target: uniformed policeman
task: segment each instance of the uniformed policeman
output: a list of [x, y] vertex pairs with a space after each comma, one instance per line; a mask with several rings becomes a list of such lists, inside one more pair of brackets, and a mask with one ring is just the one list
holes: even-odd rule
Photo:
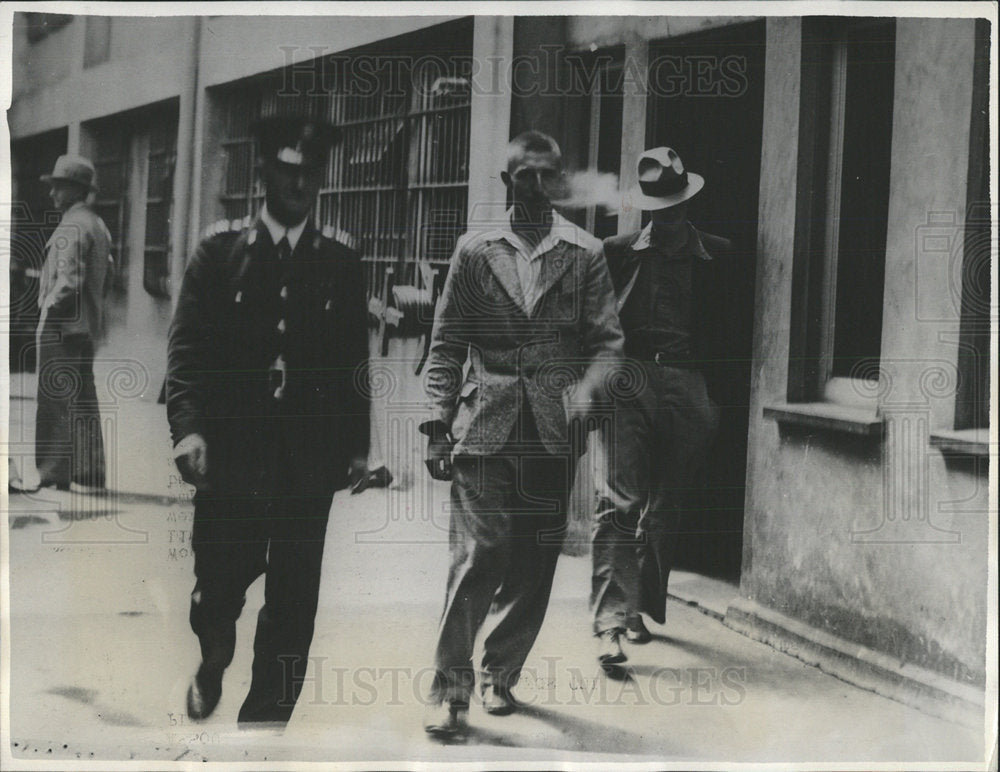
[[201, 243], [186, 270], [170, 332], [167, 404], [177, 466], [185, 480], [196, 487], [193, 538], [196, 583], [191, 596], [190, 623], [200, 642], [202, 660], [188, 690], [187, 712], [195, 720], [211, 715], [221, 695], [223, 673], [234, 655], [236, 621], [244, 604], [246, 588], [264, 572], [265, 602], [258, 615], [250, 690], [239, 712], [240, 725], [284, 725], [290, 718], [304, 679], [317, 606], [325, 531], [333, 494], [365, 475], [369, 433], [369, 406], [362, 377], [368, 354], [364, 281], [358, 256], [338, 230], [319, 231], [308, 217], [317, 197], [334, 128], [312, 119], [284, 117], [260, 121], [256, 132], [260, 150], [258, 170], [265, 187], [265, 203], [256, 219], [217, 225]]

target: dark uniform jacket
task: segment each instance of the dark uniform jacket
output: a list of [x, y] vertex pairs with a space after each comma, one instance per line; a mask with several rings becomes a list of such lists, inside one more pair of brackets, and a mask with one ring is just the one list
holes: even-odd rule
[[[258, 219], [247, 227], [224, 230], [203, 240], [187, 268], [170, 331], [167, 394], [168, 418], [175, 443], [191, 433], [200, 433], [207, 441], [209, 483], [239, 484], [241, 478], [257, 475], [282, 431], [281, 446], [297, 448], [301, 456], [328, 468], [335, 489], [346, 486], [349, 459], [368, 456], [369, 406], [364, 375], [368, 356], [367, 317], [362, 266], [356, 252], [307, 224], [290, 258], [279, 260], [267, 227]], [[275, 363], [280, 357], [285, 363], [283, 398], [275, 400], [276, 380]]]
[[[728, 239], [700, 231], [690, 226], [701, 247], [695, 247], [691, 275], [691, 317], [689, 365], [704, 372], [712, 396], [727, 390], [725, 381], [734, 376], [740, 365], [732, 357], [744, 348], [749, 352], [750, 321], [745, 318], [742, 295], [744, 263], [734, 243]], [[660, 258], [653, 248], [633, 249], [643, 231], [634, 232], [609, 238], [604, 241], [604, 250], [616, 295], [622, 293], [641, 260]], [[632, 288], [627, 302], [635, 302], [644, 296], [650, 303], [649, 313], [656, 313], [658, 288], [641, 286], [641, 279]], [[628, 357], [638, 359], [651, 359], [656, 352], [643, 350], [630, 337], [631, 330], [625, 328], [625, 350]]]

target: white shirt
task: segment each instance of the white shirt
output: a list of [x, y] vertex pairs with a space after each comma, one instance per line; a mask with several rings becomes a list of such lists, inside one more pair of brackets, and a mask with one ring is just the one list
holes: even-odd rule
[[539, 299], [539, 278], [542, 264], [540, 258], [553, 249], [562, 241], [586, 248], [593, 246], [594, 238], [553, 210], [551, 229], [532, 250], [531, 246], [514, 232], [511, 223], [512, 209], [506, 213], [505, 226], [496, 230], [496, 235], [505, 240], [514, 248], [516, 259], [516, 266], [527, 313], [531, 314]]
[[300, 223], [290, 228], [280, 223], [270, 215], [265, 204], [262, 208], [260, 213], [261, 219], [267, 228], [271, 236], [274, 245], [277, 246], [283, 237], [287, 237], [291, 249], [293, 252], [303, 232], [308, 218], [303, 219]]

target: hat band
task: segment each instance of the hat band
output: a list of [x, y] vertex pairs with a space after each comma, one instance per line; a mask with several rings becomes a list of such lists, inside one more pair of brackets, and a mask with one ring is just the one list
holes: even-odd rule
[[643, 194], [647, 196], [659, 198], [674, 195], [684, 190], [688, 185], [688, 173], [685, 171], [676, 176], [670, 176], [662, 175], [656, 180], [639, 181], [639, 185]]

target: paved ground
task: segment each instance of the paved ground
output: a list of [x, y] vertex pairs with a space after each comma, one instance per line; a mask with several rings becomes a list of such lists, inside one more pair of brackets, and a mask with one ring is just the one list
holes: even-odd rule
[[[234, 719], [249, 682], [252, 636], [263, 583], [253, 585], [239, 628], [239, 646], [215, 716], [193, 725], [184, 714], [184, 691], [198, 660], [197, 642], [186, 621], [192, 578], [190, 491], [175, 479], [163, 406], [156, 406], [152, 378], [115, 374], [116, 362], [100, 363], [99, 390], [108, 391], [105, 424], [110, 487], [122, 492], [104, 500], [53, 491], [11, 496], [7, 507], [10, 551], [11, 751], [20, 758], [258, 761], [298, 760], [583, 761], [642, 759], [680, 764], [711, 761], [945, 762], [981, 759], [981, 740], [975, 733], [856, 688], [739, 634], [685, 603], [671, 602], [668, 623], [647, 646], [631, 648], [625, 679], [608, 679], [596, 665], [587, 609], [589, 558], [562, 556], [547, 619], [516, 695], [528, 707], [509, 718], [488, 717], [474, 704], [468, 742], [444, 746], [426, 738], [421, 727], [422, 701], [447, 568], [445, 486], [420, 475], [414, 483], [335, 500], [329, 531], [309, 683], [285, 734], [239, 732]], [[34, 382], [13, 378], [7, 451], [16, 464], [31, 456]], [[716, 613], [723, 613], [735, 587], [690, 574], [676, 574], [674, 591]]]
[[[436, 760], [440, 761], [644, 759], [678, 763], [714, 761], [943, 762], [981, 759], [981, 739], [973, 732], [851, 686], [724, 627], [719, 621], [679, 602], [670, 604], [668, 623], [648, 646], [631, 648], [627, 679], [608, 679], [596, 665], [586, 606], [588, 559], [562, 557], [549, 614], [516, 695], [529, 706], [522, 713], [500, 719], [472, 706], [472, 734], [464, 744], [441, 745], [426, 738], [420, 727], [421, 701], [447, 567], [441, 487], [380, 491], [336, 499], [330, 524], [311, 676], [291, 723], [284, 734], [238, 732], [234, 717], [248, 684], [253, 626], [262, 597], [261, 582], [253, 586], [240, 624], [238, 654], [224, 681], [224, 696], [214, 717], [192, 725], [183, 713], [185, 685], [198, 660], [196, 640], [187, 627], [187, 597], [191, 586], [190, 507], [123, 495], [101, 505], [92, 498], [53, 493], [10, 497], [11, 740], [13, 755], [35, 759], [106, 759], [275, 761], [282, 760]], [[677, 577], [689, 586], [697, 577]]]

